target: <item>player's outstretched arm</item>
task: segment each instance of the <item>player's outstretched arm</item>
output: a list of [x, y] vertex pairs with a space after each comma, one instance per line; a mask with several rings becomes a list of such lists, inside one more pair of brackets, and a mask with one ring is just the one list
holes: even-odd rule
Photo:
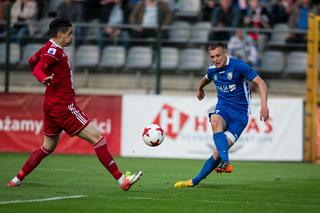
[[253, 82], [257, 84], [259, 88], [259, 90], [261, 101], [260, 119], [260, 120], [265, 121], [268, 119], [269, 119], [269, 110], [267, 104], [267, 86], [263, 79], [259, 76], [256, 76], [253, 80]]
[[202, 100], [205, 96], [205, 94], [203, 88], [211, 82], [208, 78], [207, 80], [206, 74], [200, 81], [200, 84], [198, 89], [197, 90], [197, 94], [196, 94], [199, 100]]

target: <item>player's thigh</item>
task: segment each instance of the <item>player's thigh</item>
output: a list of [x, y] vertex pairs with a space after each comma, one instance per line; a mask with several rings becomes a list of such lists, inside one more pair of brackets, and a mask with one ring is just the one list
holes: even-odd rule
[[77, 133], [77, 137], [78, 136], [83, 139], [92, 144], [96, 144], [103, 136], [102, 135], [98, 130], [95, 125], [91, 122], [86, 126], [86, 127], [79, 132]]
[[53, 118], [49, 109], [48, 111], [44, 112], [44, 120], [43, 118], [44, 124], [44, 135], [48, 138], [54, 138], [62, 132], [62, 129], [55, 120], [54, 116]]
[[209, 113], [209, 117], [213, 133], [218, 132], [219, 132], [223, 131], [226, 127], [229, 121], [229, 117], [228, 112], [222, 109], [215, 109], [214, 111]]
[[58, 106], [51, 109], [50, 114], [54, 119], [55, 123], [70, 136], [72, 137], [72, 136], [76, 135], [84, 129], [90, 122], [89, 118], [87, 117], [75, 103], [70, 104], [62, 106]]
[[235, 120], [231, 120], [228, 125], [228, 126], [225, 131], [225, 133], [228, 139], [229, 143], [229, 147], [231, 147], [239, 138], [246, 126], [242, 121]]
[[49, 137], [45, 135], [44, 138], [43, 144], [42, 146], [47, 150], [52, 151], [50, 152], [54, 151], [57, 145], [59, 140], [60, 134], [59, 134], [54, 137]]

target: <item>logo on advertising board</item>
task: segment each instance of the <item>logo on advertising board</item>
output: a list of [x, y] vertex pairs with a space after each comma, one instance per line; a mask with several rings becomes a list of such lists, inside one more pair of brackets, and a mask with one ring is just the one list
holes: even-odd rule
[[189, 118], [189, 116], [185, 113], [167, 104], [164, 104], [157, 115], [153, 122], [159, 125], [166, 131], [166, 135], [172, 139], [176, 139], [179, 134], [182, 130], [186, 123]]

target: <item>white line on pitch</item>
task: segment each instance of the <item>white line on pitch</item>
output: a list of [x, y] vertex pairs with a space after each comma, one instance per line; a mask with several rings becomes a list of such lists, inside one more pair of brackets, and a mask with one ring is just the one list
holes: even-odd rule
[[72, 199], [80, 198], [85, 197], [89, 197], [86, 195], [73, 195], [75, 196], [70, 196], [56, 197], [52, 197], [39, 199], [23, 200], [12, 200], [4, 201], [0, 201], [0, 205], [12, 204], [21, 203], [27, 203], [40, 202], [53, 201], [57, 200]]
[[[248, 205], [252, 205], [256, 204], [264, 206], [283, 206], [301, 208], [320, 208], [320, 205], [304, 205], [285, 203], [276, 203], [260, 202], [262, 203], [257, 202], [243, 201], [244, 202], [232, 201], [222, 201], [216, 200], [218, 201], [212, 200], [177, 200], [175, 201], [184, 202], [189, 202], [208, 203], [228, 204], [232, 204], [236, 205], [240, 204], [241, 205], [245, 204]], [[167, 201], [170, 199], [168, 198], [146, 197], [136, 196], [125, 197], [109, 196], [108, 196], [96, 196], [100, 198], [114, 199], [118, 199], [139, 200], [146, 200], [163, 201]]]

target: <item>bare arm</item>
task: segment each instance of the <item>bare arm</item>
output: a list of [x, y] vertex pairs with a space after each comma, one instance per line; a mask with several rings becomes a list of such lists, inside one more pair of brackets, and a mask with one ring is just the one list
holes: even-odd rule
[[259, 76], [256, 76], [253, 80], [254, 83], [258, 85], [259, 89], [260, 96], [261, 100], [260, 120], [265, 121], [269, 119], [269, 110], [267, 104], [267, 86], [263, 79]]
[[204, 98], [205, 94], [203, 88], [211, 82], [210, 80], [205, 77], [207, 76], [205, 76], [200, 80], [200, 84], [198, 89], [197, 90], [197, 96], [199, 100], [202, 100]]

